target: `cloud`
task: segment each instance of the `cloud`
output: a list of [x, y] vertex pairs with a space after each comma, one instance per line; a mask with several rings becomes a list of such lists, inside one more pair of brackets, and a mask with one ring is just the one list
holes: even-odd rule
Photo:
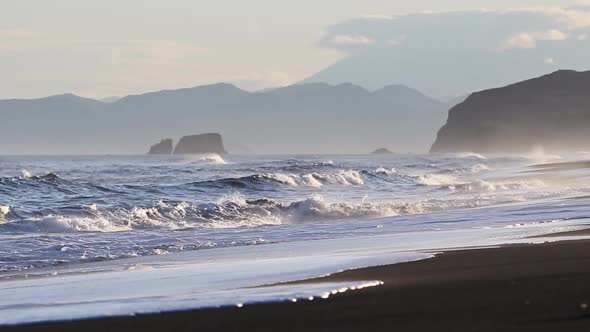
[[553, 58], [549, 57], [550, 58], [545, 59], [545, 64], [551, 65], [555, 64], [555, 60]]
[[512, 37], [511, 37], [503, 43], [502, 49], [523, 48], [532, 48], [536, 47], [536, 39], [532, 34], [528, 33], [521, 33], [517, 35]]
[[423, 43], [428, 42], [436, 36], [451, 45], [457, 42], [469, 42], [473, 46], [482, 46], [478, 40], [485, 41], [485, 47], [496, 50], [519, 49], [529, 49], [537, 47], [540, 42], [555, 42], [567, 40], [575, 32], [590, 28], [590, 6], [579, 5], [571, 8], [548, 7], [501, 10], [480, 10], [412, 13], [392, 16], [365, 16], [340, 23], [328, 28], [325, 37], [319, 41], [319, 46], [347, 52], [354, 52], [350, 45], [371, 45], [377, 47], [381, 45], [398, 45], [412, 40]]
[[553, 29], [542, 32], [523, 32], [509, 38], [502, 44], [501, 49], [524, 48], [535, 48], [538, 41], [561, 41], [565, 40], [569, 38], [568, 34], [558, 30]]
[[458, 95], [473, 91], [507, 84], [547, 73], [549, 69], [546, 60], [549, 53], [555, 64], [558, 58], [559, 67], [586, 71], [590, 66], [590, 43], [581, 42], [590, 37], [590, 6], [578, 5], [570, 8], [549, 7], [496, 10], [472, 10], [406, 13], [397, 15], [360, 17], [329, 26], [317, 44], [320, 48], [334, 50], [343, 54], [343, 59], [305, 81], [312, 82], [322, 81], [332, 83], [350, 82], [362, 85], [370, 89], [376, 89], [389, 84], [406, 84], [434, 96]]
[[337, 35], [332, 37], [331, 42], [332, 44], [337, 45], [370, 45], [375, 43], [376, 42], [372, 39], [365, 36], [359, 35]]

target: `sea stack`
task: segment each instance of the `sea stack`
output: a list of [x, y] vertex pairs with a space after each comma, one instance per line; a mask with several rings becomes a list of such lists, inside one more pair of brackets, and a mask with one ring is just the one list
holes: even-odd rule
[[450, 110], [447, 122], [440, 130], [431, 151], [436, 153], [457, 152], [494, 153], [494, 152], [527, 153], [541, 148], [546, 151], [570, 151], [587, 150], [590, 146], [588, 138], [588, 129], [590, 125], [590, 72], [580, 72], [568, 70], [561, 70], [548, 75], [500, 88], [474, 93], [463, 102]]
[[220, 134], [216, 133], [208, 133], [206, 134], [194, 135], [186, 136], [182, 137], [176, 146], [174, 150], [174, 154], [205, 154], [209, 153], [222, 154], [228, 154], [224, 147], [222, 138]]
[[171, 139], [162, 139], [160, 142], [150, 147], [148, 154], [153, 155], [168, 155], [172, 154], [173, 150], [173, 140]]
[[393, 152], [392, 152], [386, 148], [379, 148], [372, 152], [372, 154], [377, 155], [386, 155], [393, 154]]

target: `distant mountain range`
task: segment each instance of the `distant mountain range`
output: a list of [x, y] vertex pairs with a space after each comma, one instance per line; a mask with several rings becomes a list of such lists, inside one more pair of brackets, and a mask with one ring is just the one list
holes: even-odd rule
[[500, 88], [475, 93], [449, 111], [448, 121], [438, 133], [438, 137], [432, 148], [432, 152], [530, 152], [541, 148], [547, 151], [577, 151], [590, 149], [589, 133], [590, 129], [590, 71], [582, 72], [567, 70], [561, 70], [548, 75]]
[[222, 133], [229, 153], [366, 153], [378, 147], [386, 147], [395, 152], [427, 152], [436, 132], [444, 122], [449, 104], [436, 100], [406, 86], [392, 85], [372, 92], [352, 84], [333, 85], [315, 83], [297, 85], [260, 92], [247, 92], [229, 84], [217, 84], [184, 89], [162, 91], [124, 97], [119, 99], [109, 98], [107, 102], [84, 98], [69, 94], [30, 100], [0, 100], [0, 154], [128, 154], [145, 153], [150, 144], [164, 138], [178, 138], [187, 134], [202, 132], [217, 132]]

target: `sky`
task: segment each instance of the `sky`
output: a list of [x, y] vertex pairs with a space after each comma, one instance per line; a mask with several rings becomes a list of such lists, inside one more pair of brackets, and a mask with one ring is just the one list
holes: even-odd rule
[[[64, 93], [73, 93], [87, 97], [100, 98], [221, 82], [234, 83], [244, 89], [254, 90], [297, 83], [329, 69], [339, 74], [325, 75], [326, 80], [354, 80], [355, 74], [362, 71], [367, 62], [396, 67], [397, 62], [390, 62], [391, 54], [411, 58], [420, 51], [420, 61], [434, 63], [449, 49], [444, 42], [449, 36], [443, 35], [438, 27], [426, 24], [424, 13], [441, 17], [441, 22], [455, 22], [451, 14], [458, 11], [462, 12], [462, 23], [445, 31], [454, 33], [453, 40], [471, 43], [475, 39], [488, 46], [484, 60], [502, 52], [522, 58], [524, 50], [538, 57], [546, 65], [560, 66], [554, 54], [536, 54], [538, 48], [545, 52], [548, 42], [569, 41], [567, 51], [575, 57], [563, 65], [579, 66], [588, 55], [585, 48], [578, 52], [579, 45], [586, 45], [586, 35], [583, 31], [590, 23], [585, 10], [560, 15], [555, 12], [584, 4], [580, 1], [519, 0], [517, 7], [514, 0], [425, 0], [421, 1], [379, 0], [306, 0], [290, 1], [280, 0], [216, 1], [194, 0], [110, 0], [92, 1], [70, 0], [0, 0], [0, 99], [15, 98], [31, 98]], [[509, 28], [489, 34], [485, 26], [475, 36], [469, 24], [478, 24], [483, 8], [496, 14], [490, 19], [511, 17], [513, 8], [527, 8], [527, 23], [521, 27], [518, 19], [507, 20]], [[370, 72], [388, 73], [375, 78], [367, 77], [359, 83], [371, 88], [390, 83], [410, 84], [405, 76], [394, 70], [390, 73], [376, 66]], [[461, 86], [447, 92], [417, 81], [416, 87], [437, 95], [461, 93]], [[411, 46], [412, 34], [416, 34], [432, 48], [425, 50]], [[396, 48], [384, 50], [379, 45], [378, 40]], [[530, 68], [531, 74], [545, 68]], [[420, 78], [424, 79], [429, 75], [419, 72]], [[546, 20], [547, 13], [553, 13], [550, 20]], [[396, 34], [385, 38], [392, 30]], [[512, 57], [504, 59], [511, 64]]]

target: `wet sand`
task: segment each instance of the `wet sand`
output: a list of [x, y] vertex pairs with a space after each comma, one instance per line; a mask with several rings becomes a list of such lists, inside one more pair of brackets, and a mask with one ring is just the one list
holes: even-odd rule
[[386, 283], [382, 286], [336, 295], [328, 299], [291, 303], [247, 305], [242, 308], [233, 307], [137, 316], [21, 326], [0, 329], [0, 331], [241, 331], [590, 331], [590, 241], [570, 241], [550, 244], [513, 246], [501, 248], [447, 252], [429, 260], [342, 272], [329, 277], [305, 281], [311, 282], [366, 280], [381, 280]]

